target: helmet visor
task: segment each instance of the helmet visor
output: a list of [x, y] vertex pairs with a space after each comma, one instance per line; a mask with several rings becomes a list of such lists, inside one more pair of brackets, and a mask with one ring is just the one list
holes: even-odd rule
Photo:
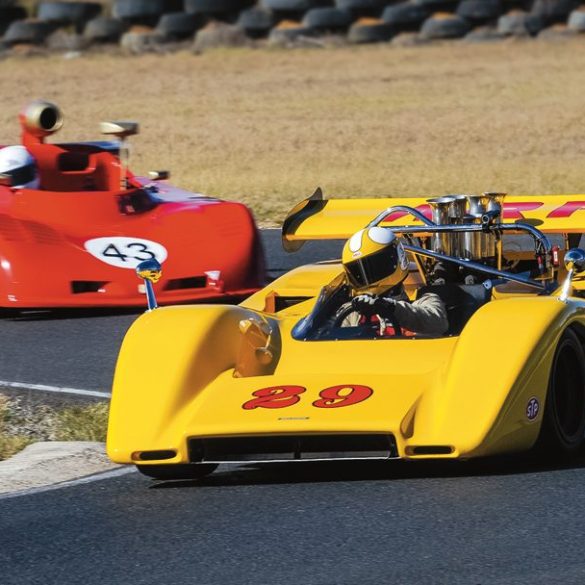
[[11, 182], [13, 186], [22, 186], [27, 184], [33, 181], [36, 177], [36, 168], [34, 164], [30, 164], [19, 168], [10, 170], [2, 173], [11, 177]]
[[368, 256], [354, 260], [345, 264], [345, 268], [352, 285], [357, 288], [361, 288], [373, 285], [386, 278], [396, 271], [398, 263], [398, 254], [395, 246], [388, 246], [388, 247]]

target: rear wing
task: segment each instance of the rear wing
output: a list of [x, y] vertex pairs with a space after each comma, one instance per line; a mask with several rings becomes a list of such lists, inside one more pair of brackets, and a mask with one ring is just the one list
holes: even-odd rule
[[[297, 250], [308, 240], [336, 239], [347, 239], [356, 232], [365, 227], [375, 218], [391, 207], [406, 206], [414, 208], [431, 220], [431, 208], [426, 198], [324, 199], [321, 189], [317, 189], [311, 197], [302, 201], [292, 208], [283, 223], [282, 230], [283, 247], [286, 251], [293, 252]], [[585, 232], [585, 195], [550, 195], [506, 196], [503, 206], [503, 223], [514, 223], [519, 220], [534, 226], [544, 233], [571, 234], [581, 234]], [[379, 225], [386, 227], [423, 224], [404, 211], [394, 211], [383, 218]]]

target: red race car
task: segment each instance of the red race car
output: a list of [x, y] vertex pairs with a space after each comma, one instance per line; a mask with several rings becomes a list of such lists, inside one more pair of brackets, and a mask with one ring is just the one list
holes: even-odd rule
[[106, 142], [47, 144], [45, 138], [60, 129], [64, 120], [58, 106], [37, 100], [21, 112], [22, 145], [0, 148], [0, 308], [45, 308], [68, 307], [144, 306], [144, 288], [136, 284], [135, 267], [142, 261], [154, 258], [163, 264], [159, 301], [163, 304], [215, 298], [242, 297], [251, 294], [263, 285], [265, 274], [264, 257], [259, 234], [250, 210], [242, 204], [224, 201], [179, 189], [167, 184], [168, 173], [162, 171], [150, 173], [150, 178], [136, 177], [127, 168], [127, 137], [138, 132], [138, 124], [130, 122], [102, 122], [101, 131], [112, 139]]

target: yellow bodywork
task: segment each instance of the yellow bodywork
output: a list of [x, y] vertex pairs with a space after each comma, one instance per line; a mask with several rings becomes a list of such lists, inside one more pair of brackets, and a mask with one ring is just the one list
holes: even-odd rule
[[[118, 463], [169, 464], [189, 462], [188, 439], [200, 437], [236, 437], [339, 433], [389, 433], [395, 437], [398, 457], [409, 459], [478, 457], [529, 449], [537, 440], [542, 420], [551, 365], [558, 340], [567, 326], [585, 331], [585, 303], [574, 296], [563, 302], [557, 295], [542, 296], [494, 291], [493, 300], [478, 309], [458, 336], [435, 339], [384, 338], [374, 340], [304, 341], [292, 338], [291, 330], [313, 307], [320, 289], [340, 275], [343, 269], [337, 261], [301, 267], [289, 272], [237, 306], [211, 305], [165, 307], [145, 313], [136, 320], [125, 337], [116, 367], [106, 451]], [[396, 200], [352, 200], [332, 205], [336, 217], [309, 216], [310, 227], [299, 221], [288, 234], [289, 240], [324, 237], [346, 237]], [[324, 389], [359, 385], [369, 387], [374, 393], [358, 403], [330, 408], [314, 407]], [[304, 387], [296, 402], [280, 408], [246, 408], [258, 390], [285, 386]], [[177, 454], [163, 461], [140, 459], [143, 452], [171, 451]], [[540, 411], [534, 420], [527, 417], [527, 405], [533, 397], [540, 402]], [[568, 198], [539, 197], [555, 210]], [[281, 308], [278, 299], [296, 298], [296, 304]], [[425, 200], [408, 201], [414, 208]], [[565, 220], [560, 233], [570, 227]], [[344, 390], [338, 394], [343, 403]]]

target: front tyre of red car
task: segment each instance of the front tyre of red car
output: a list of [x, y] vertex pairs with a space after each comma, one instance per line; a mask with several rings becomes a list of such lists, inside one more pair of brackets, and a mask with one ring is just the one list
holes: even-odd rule
[[218, 466], [215, 464], [170, 464], [166, 465], [136, 465], [138, 471], [147, 476], [157, 480], [191, 480], [200, 479], [212, 473]]
[[548, 455], [565, 456], [572, 456], [583, 446], [585, 435], [585, 352], [581, 341], [576, 333], [568, 328], [561, 337], [556, 349], [551, 370], [543, 420], [539, 438], [536, 445], [536, 454], [540, 453]]

